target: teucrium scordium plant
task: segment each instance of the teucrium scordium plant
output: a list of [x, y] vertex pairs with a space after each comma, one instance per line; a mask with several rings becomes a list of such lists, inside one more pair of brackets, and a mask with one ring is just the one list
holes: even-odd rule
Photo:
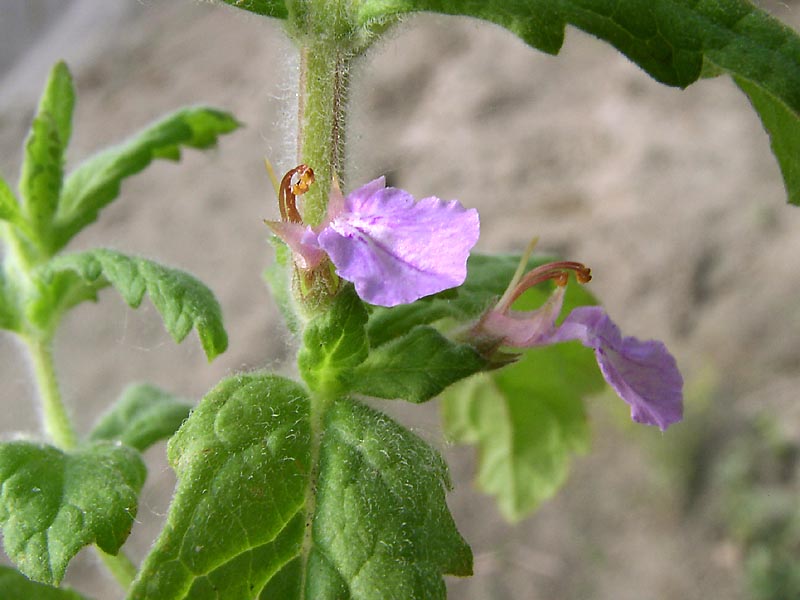
[[[228, 4], [283, 21], [301, 56], [296, 167], [275, 183], [280, 220], [268, 222], [278, 258], [266, 277], [296, 338], [298, 381], [265, 372], [232, 375], [215, 386], [189, 414], [189, 405], [150, 385], [129, 388], [84, 441], [78, 439], [62, 403], [49, 346], [64, 312], [111, 285], [135, 308], [148, 294], [176, 342], [195, 329], [210, 360], [227, 345], [218, 305], [209, 291], [191, 276], [148, 260], [105, 249], [66, 254], [62, 249], [117, 196], [122, 180], [158, 158], [179, 158], [181, 146], [205, 148], [239, 125], [230, 115], [210, 108], [182, 109], [122, 144], [92, 158], [64, 177], [64, 154], [70, 135], [74, 91], [65, 65], [54, 67], [27, 140], [18, 194], [0, 180], [0, 215], [5, 252], [0, 282], [0, 326], [20, 336], [29, 349], [40, 390], [47, 442], [19, 441], [0, 443], [0, 515], [6, 551], [22, 573], [0, 569], [0, 596], [25, 593], [34, 598], [75, 598], [77, 594], [57, 587], [71, 558], [84, 545], [95, 544], [131, 599], [186, 598], [445, 598], [445, 575], [468, 576], [473, 557], [446, 506], [445, 495], [451, 484], [442, 456], [425, 441], [355, 396], [422, 403], [443, 392], [444, 428], [453, 440], [478, 445], [480, 460], [478, 485], [496, 497], [501, 511], [511, 520], [525, 517], [563, 482], [571, 455], [588, 445], [583, 397], [608, 384], [630, 407], [632, 420], [665, 429], [682, 418], [683, 384], [676, 362], [661, 342], [626, 337], [583, 286], [591, 275], [583, 263], [539, 257], [469, 255], [483, 226], [475, 209], [431, 196], [418, 199], [380, 179], [351, 185], [343, 172], [348, 91], [353, 61], [406, 13], [424, 11], [469, 15], [500, 24], [543, 52], [558, 52], [567, 22], [611, 42], [660, 82], [683, 87], [702, 77], [730, 73], [760, 114], [784, 174], [790, 202], [799, 203], [800, 42], [794, 33], [746, 3], [617, 2], [357, 0], [229, 0]], [[131, 528], [145, 472], [140, 452], [167, 436], [169, 460], [179, 479], [164, 529], [139, 568], [117, 553]]]

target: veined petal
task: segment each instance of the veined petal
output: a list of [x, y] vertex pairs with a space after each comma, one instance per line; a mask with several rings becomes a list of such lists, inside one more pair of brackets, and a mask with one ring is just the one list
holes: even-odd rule
[[457, 201], [446, 202], [434, 197], [425, 198], [415, 203], [410, 193], [394, 188], [384, 188], [385, 182], [380, 178], [363, 186], [347, 196], [344, 211], [334, 217], [318, 235], [318, 244], [327, 252], [341, 277], [354, 283], [360, 297], [370, 303], [383, 306], [393, 306], [412, 302], [417, 299], [462, 284], [466, 277], [466, 260], [479, 235], [479, 219], [476, 209], [467, 210]]
[[671, 424], [681, 421], [683, 413], [682, 379], [675, 360], [663, 343], [655, 340], [642, 341], [632, 337], [622, 337], [619, 328], [600, 307], [588, 306], [574, 309], [555, 332], [545, 343], [573, 340], [578, 340], [585, 345], [594, 349], [598, 364], [605, 379], [625, 402], [631, 406], [631, 417], [636, 422], [658, 426], [663, 431]]

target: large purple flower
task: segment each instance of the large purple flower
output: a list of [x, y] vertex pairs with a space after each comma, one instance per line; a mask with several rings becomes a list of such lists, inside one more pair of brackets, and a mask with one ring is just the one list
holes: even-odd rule
[[[631, 408], [631, 417], [636, 422], [658, 426], [663, 432], [669, 425], [681, 421], [683, 412], [682, 379], [675, 360], [662, 342], [653, 340], [643, 341], [633, 337], [623, 337], [619, 329], [602, 308], [595, 306], [583, 306], [574, 309], [558, 327], [555, 322], [561, 312], [568, 271], [575, 271], [579, 281], [585, 282], [591, 278], [588, 268], [578, 263], [562, 262], [540, 266], [522, 277], [518, 274], [496, 306], [487, 311], [470, 333], [485, 348], [504, 346], [528, 348], [575, 340], [594, 350], [597, 362], [606, 381]], [[526, 312], [510, 310], [510, 306], [519, 295], [532, 286], [552, 278], [559, 285], [548, 300], [540, 309]]]
[[319, 246], [327, 252], [339, 276], [354, 283], [357, 292], [361, 298], [372, 304], [387, 306], [410, 303], [421, 297], [461, 285], [466, 277], [466, 260], [479, 235], [479, 218], [476, 209], [467, 210], [456, 200], [446, 202], [435, 197], [424, 198], [417, 202], [404, 190], [385, 186], [385, 179], [381, 177], [351, 192], [345, 199], [335, 198], [336, 188], [332, 191], [330, 219], [317, 236]]
[[[296, 264], [302, 269], [313, 269], [328, 256], [340, 277], [353, 283], [359, 296], [368, 303], [388, 307], [412, 302], [419, 298], [461, 285], [466, 277], [466, 260], [479, 235], [479, 218], [476, 209], [466, 209], [456, 200], [446, 202], [433, 196], [417, 201], [405, 190], [385, 186], [385, 179], [380, 177], [343, 197], [335, 181], [332, 186], [326, 221], [316, 228], [306, 227], [298, 217], [292, 218], [292, 210], [282, 210], [282, 221], [267, 223], [293, 250]], [[294, 190], [290, 178], [285, 177], [280, 189]]]

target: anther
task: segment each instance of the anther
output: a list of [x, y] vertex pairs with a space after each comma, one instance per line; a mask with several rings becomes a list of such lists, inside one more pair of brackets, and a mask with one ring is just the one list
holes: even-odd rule
[[302, 218], [297, 208], [296, 197], [307, 192], [310, 186], [314, 181], [314, 174], [312, 169], [306, 165], [302, 164], [287, 172], [282, 178], [279, 189], [279, 207], [282, 220], [286, 222], [302, 223]]

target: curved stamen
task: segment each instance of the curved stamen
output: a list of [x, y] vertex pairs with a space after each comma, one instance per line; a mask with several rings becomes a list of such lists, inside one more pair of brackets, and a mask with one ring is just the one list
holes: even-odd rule
[[496, 307], [500, 312], [507, 310], [525, 291], [534, 286], [552, 279], [557, 285], [562, 287], [567, 285], [570, 271], [575, 272], [577, 283], [585, 284], [591, 280], [591, 270], [583, 264], [575, 261], [559, 261], [539, 266], [523, 276], [512, 289], [508, 290]]
[[282, 221], [286, 222], [303, 223], [302, 218], [297, 208], [296, 197], [307, 192], [310, 186], [314, 181], [314, 174], [312, 169], [305, 164], [301, 164], [287, 172], [282, 179], [279, 188], [279, 207]]

